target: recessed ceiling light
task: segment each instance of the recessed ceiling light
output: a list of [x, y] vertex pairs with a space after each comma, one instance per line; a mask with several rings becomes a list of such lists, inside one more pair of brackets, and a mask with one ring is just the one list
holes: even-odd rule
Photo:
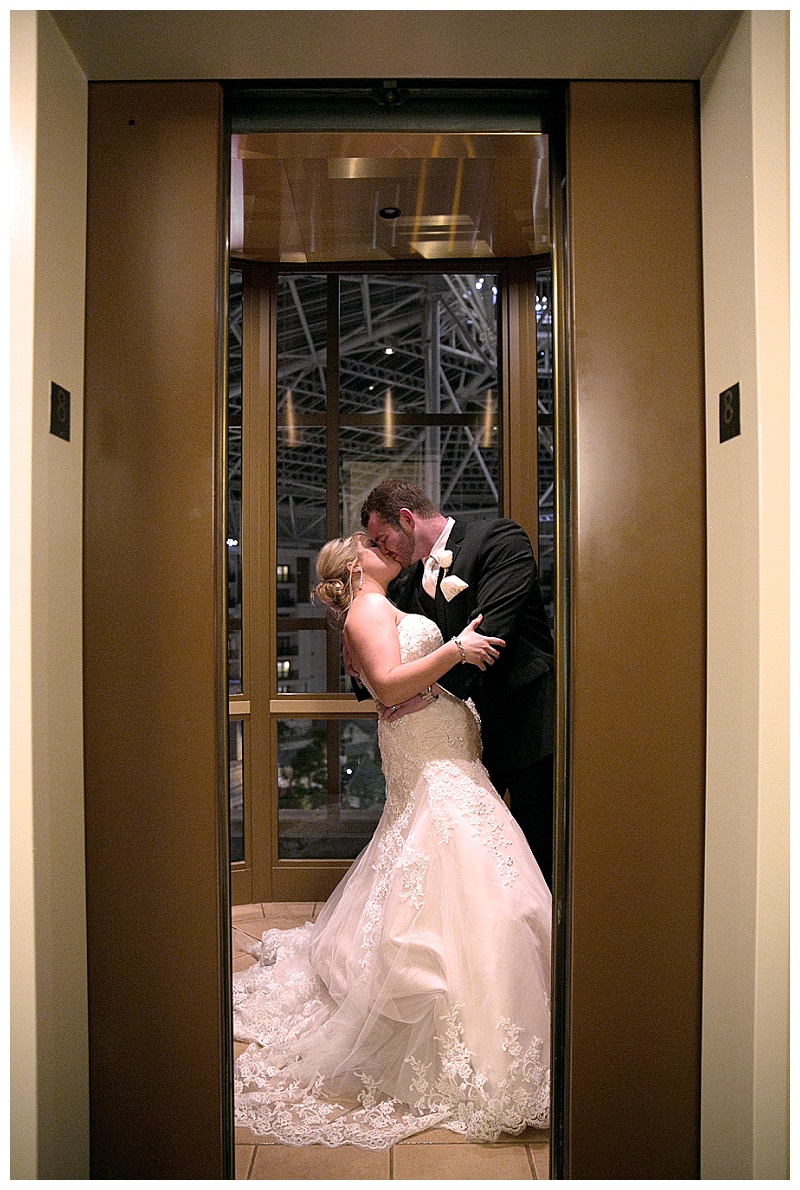
[[387, 206], [379, 210], [380, 217], [387, 220], [392, 220], [400, 217], [401, 211], [398, 207], [392, 206]]

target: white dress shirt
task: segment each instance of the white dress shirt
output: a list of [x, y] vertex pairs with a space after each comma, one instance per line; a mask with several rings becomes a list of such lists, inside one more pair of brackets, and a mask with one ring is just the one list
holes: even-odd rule
[[[454, 518], [449, 517], [445, 526], [434, 545], [429, 556], [425, 559], [422, 583], [423, 588], [430, 597], [435, 597], [437, 583], [442, 561], [441, 554], [446, 550], [446, 544], [454, 523]], [[449, 562], [443, 569], [448, 569]]]

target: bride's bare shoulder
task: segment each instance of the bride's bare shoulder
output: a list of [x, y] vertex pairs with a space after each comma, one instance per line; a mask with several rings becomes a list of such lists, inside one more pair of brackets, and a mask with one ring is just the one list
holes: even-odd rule
[[353, 601], [348, 610], [346, 626], [355, 627], [361, 623], [379, 619], [394, 618], [396, 610], [393, 604], [384, 596], [376, 592], [366, 592]]

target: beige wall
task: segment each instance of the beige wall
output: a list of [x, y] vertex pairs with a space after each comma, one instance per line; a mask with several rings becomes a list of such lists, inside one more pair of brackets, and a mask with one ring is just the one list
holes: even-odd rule
[[[86, 80], [48, 13], [12, 12], [12, 123], [15, 181], [13, 227], [11, 524], [12, 528], [12, 860], [12, 1178], [70, 1178], [88, 1176], [88, 1088], [82, 732], [82, 629], [81, 616], [83, 327], [85, 244]], [[49, 397], [51, 380], [71, 391], [72, 431], [69, 443], [49, 434]]]
[[35, 985], [33, 834], [31, 623], [31, 412], [33, 379], [34, 211], [36, 120], [36, 21], [34, 12], [12, 12], [11, 17], [11, 120], [13, 185], [11, 269], [14, 299], [11, 303], [11, 398], [10, 402], [11, 464], [11, 556], [15, 563], [10, 567], [11, 669], [10, 829], [11, 986], [10, 991], [11, 1027], [10, 1065], [11, 1099], [11, 1177], [36, 1178], [36, 1133], [37, 1129], [36, 1072], [32, 1058], [36, 1053], [36, 1025], [35, 1000], [30, 991]]
[[[788, 229], [788, 12], [746, 12], [730, 40], [702, 81], [704, 264], [706, 324], [708, 568], [708, 739], [705, 918], [702, 1145], [704, 1178], [784, 1178], [788, 1176], [788, 516], [789, 512]], [[738, 381], [741, 388], [741, 437], [719, 443], [719, 393]]]

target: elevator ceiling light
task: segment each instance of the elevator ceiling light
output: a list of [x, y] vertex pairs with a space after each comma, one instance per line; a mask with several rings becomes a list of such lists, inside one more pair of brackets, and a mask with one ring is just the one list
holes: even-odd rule
[[433, 240], [410, 240], [410, 247], [417, 253], [427, 259], [446, 259], [453, 256], [466, 258], [485, 257], [491, 257], [493, 253], [491, 246], [484, 239], [461, 239], [444, 237]]
[[401, 215], [401, 209], [395, 206], [387, 206], [379, 210], [380, 217], [386, 220], [393, 220], [399, 218]]

